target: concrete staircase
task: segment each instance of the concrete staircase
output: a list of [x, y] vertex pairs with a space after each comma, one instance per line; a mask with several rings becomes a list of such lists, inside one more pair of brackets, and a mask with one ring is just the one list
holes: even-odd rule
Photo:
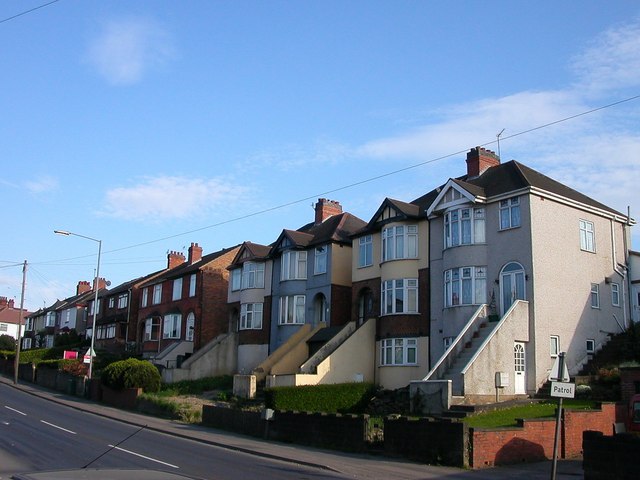
[[465, 343], [464, 348], [458, 355], [444, 375], [443, 380], [452, 380], [452, 392], [454, 396], [464, 396], [464, 387], [463, 383], [462, 372], [481, 346], [491, 333], [497, 324], [497, 322], [490, 323], [485, 321], [479, 325], [479, 329], [474, 333], [471, 340]]

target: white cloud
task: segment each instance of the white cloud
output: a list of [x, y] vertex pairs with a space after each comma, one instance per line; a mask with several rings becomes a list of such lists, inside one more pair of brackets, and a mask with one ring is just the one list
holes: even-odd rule
[[575, 57], [572, 66], [579, 77], [579, 88], [586, 89], [597, 92], [605, 90], [609, 91], [621, 88], [636, 87], [640, 82], [640, 21], [608, 30], [602, 35], [595, 39], [593, 43], [586, 51]]
[[33, 180], [25, 182], [25, 186], [28, 191], [35, 194], [47, 193], [58, 189], [59, 183], [57, 179], [53, 177], [48, 176], [44, 176]]
[[149, 19], [135, 18], [126, 18], [107, 22], [100, 33], [91, 43], [88, 49], [87, 60], [110, 83], [116, 85], [127, 85], [139, 82], [148, 70], [164, 64], [175, 56], [175, 49], [170, 35], [157, 23]]
[[107, 216], [129, 220], [153, 222], [171, 219], [182, 219], [197, 218], [221, 212], [228, 216], [230, 206], [240, 202], [250, 188], [234, 184], [230, 179], [224, 178], [205, 179], [174, 176], [158, 176], [144, 179], [141, 184], [128, 187], [117, 187], [107, 192], [104, 207], [102, 213]]

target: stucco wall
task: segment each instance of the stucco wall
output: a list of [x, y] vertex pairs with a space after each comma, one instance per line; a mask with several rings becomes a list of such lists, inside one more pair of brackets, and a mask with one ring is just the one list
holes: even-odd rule
[[418, 363], [414, 366], [384, 366], [380, 365], [380, 341], [376, 342], [375, 346], [376, 366], [377, 371], [376, 376], [376, 383], [387, 389], [395, 389], [405, 387], [412, 381], [421, 379], [425, 377], [429, 370], [429, 337], [417, 337], [418, 359]]
[[331, 254], [328, 269], [330, 268], [331, 276], [331, 283], [334, 284], [346, 286], [350, 286], [352, 281], [351, 276], [352, 249], [350, 245], [332, 244], [330, 254]]
[[[579, 369], [579, 364], [586, 356], [586, 339], [594, 339], [596, 346], [606, 341], [608, 332], [620, 333], [626, 314], [622, 299], [624, 284], [621, 277], [614, 271], [614, 262], [624, 264], [623, 225], [614, 223], [614, 238], [612, 238], [611, 221], [594, 213], [566, 206], [547, 198], [531, 196], [531, 208], [533, 221], [533, 257], [535, 264], [533, 275], [534, 292], [538, 301], [533, 304], [533, 327], [535, 332], [537, 376], [538, 384], [544, 379], [554, 360], [550, 355], [549, 346], [550, 335], [558, 335], [561, 351], [566, 351], [566, 361], [571, 375]], [[582, 218], [594, 223], [595, 235], [595, 253], [580, 250], [579, 222]], [[606, 276], [620, 285], [620, 307], [612, 306], [610, 283], [605, 282]], [[598, 284], [600, 293], [600, 309], [591, 308], [590, 295], [592, 283]], [[616, 253], [614, 258], [614, 244]]]
[[250, 372], [268, 357], [268, 344], [247, 344], [238, 346], [237, 361], [237, 373], [246, 374]]

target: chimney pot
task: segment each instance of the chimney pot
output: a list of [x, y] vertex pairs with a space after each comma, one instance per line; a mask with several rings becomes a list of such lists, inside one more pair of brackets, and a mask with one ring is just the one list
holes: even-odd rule
[[176, 267], [180, 265], [185, 262], [185, 257], [182, 253], [175, 251], [170, 251], [168, 254], [168, 268], [171, 269]]

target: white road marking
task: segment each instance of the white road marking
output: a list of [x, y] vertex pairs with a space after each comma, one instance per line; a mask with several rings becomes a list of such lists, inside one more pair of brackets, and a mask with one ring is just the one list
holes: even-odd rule
[[53, 427], [74, 435], [76, 434], [76, 432], [69, 430], [51, 423], [47, 422], [43, 420], [39, 420], [43, 423]]
[[179, 469], [179, 467], [147, 456], [131, 451], [116, 446], [110, 445], [108, 445], [109, 447], [138, 457], [158, 463], [167, 466], [177, 469]]
[[27, 414], [13, 408], [5, 405], [5, 409], [6, 408], [10, 410], [15, 412], [24, 416], [28, 415]]

